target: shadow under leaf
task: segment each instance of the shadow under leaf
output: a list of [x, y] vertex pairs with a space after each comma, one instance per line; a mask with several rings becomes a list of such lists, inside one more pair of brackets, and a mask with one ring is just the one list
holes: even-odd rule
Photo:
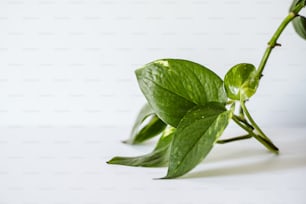
[[228, 166], [220, 167], [220, 165], [216, 168], [207, 169], [207, 170], [191, 172], [182, 178], [189, 178], [212, 177], [226, 176], [241, 175], [252, 174], [266, 172], [273, 172], [299, 168], [306, 167], [306, 155], [294, 156], [275, 155], [271, 155], [260, 161], [256, 160], [246, 163], [242, 163], [234, 165]]

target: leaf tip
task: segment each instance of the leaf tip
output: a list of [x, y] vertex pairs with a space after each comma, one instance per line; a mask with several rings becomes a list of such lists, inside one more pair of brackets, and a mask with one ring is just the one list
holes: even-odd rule
[[163, 177], [159, 178], [154, 178], [154, 180], [165, 180], [172, 179], [166, 176]]
[[167, 178], [167, 180], [176, 178], [182, 175], [173, 175], [169, 174], [169, 173], [168, 171], [167, 175], [161, 178], [158, 179], [166, 180]]
[[113, 157], [113, 158], [105, 162], [108, 164], [118, 164], [116, 162], [118, 157]]
[[134, 144], [131, 140], [127, 139], [128, 140], [122, 140], [121, 143], [126, 144], [131, 144], [129, 145]]
[[136, 76], [137, 79], [139, 80], [141, 78], [143, 71], [143, 67], [139, 67], [141, 68], [136, 69], [134, 72]]
[[165, 178], [162, 177], [160, 178], [153, 178], [153, 180], [161, 180]]

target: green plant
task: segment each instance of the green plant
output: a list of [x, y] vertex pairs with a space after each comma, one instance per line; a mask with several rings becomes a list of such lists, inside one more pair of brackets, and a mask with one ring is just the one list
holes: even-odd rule
[[[188, 172], [204, 159], [216, 143], [226, 143], [250, 138], [254, 138], [272, 152], [277, 154], [279, 150], [255, 122], [248, 110], [245, 103], [255, 94], [267, 61], [273, 48], [280, 45], [277, 41], [282, 32], [291, 21], [295, 30], [302, 38], [306, 40], [306, 18], [299, 15], [300, 10], [306, 5], [306, 0], [294, 0], [290, 8], [289, 14], [284, 19], [271, 38], [264, 54], [258, 67], [247, 63], [241, 63], [234, 66], [228, 71], [223, 80], [213, 72], [204, 66], [190, 61], [179, 59], [163, 59], [154, 61], [136, 70], [136, 76], [141, 90], [148, 102], [141, 110], [132, 131], [131, 137], [126, 142], [132, 144], [139, 143], [161, 134], [160, 138], [153, 152], [139, 157], [115, 157], [107, 163], [134, 166], [143, 166], [147, 167], [168, 166], [168, 174], [163, 178], [173, 178], [181, 176]], [[245, 135], [223, 140], [219, 139], [231, 119], [239, 126], [246, 131]], [[240, 113], [236, 114], [235, 108], [239, 108]]]

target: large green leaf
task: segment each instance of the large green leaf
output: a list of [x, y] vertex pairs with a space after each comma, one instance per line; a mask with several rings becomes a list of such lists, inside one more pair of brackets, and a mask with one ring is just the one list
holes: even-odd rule
[[223, 82], [215, 73], [203, 66], [190, 61], [178, 59], [162, 59], [150, 63], [135, 71], [138, 81], [140, 87], [148, 102], [158, 117], [171, 126], [176, 127], [181, 119], [186, 113], [190, 109], [196, 105], [204, 105], [210, 102], [214, 102], [225, 103], [227, 99], [223, 86]]
[[175, 128], [169, 127], [167, 127], [164, 131], [156, 146], [152, 152], [151, 153], [140, 156], [134, 157], [115, 157], [106, 163], [112, 164], [116, 164], [130, 166], [156, 167], [163, 166], [164, 166], [168, 164], [170, 146], [175, 130]]
[[[165, 129], [166, 125], [166, 124], [155, 115], [150, 105], [147, 104], [143, 106], [143, 107], [139, 113], [132, 129], [132, 131], [129, 139], [123, 142], [133, 144], [137, 144], [145, 141], [159, 134]], [[148, 118], [151, 120], [148, 120], [147, 124], [143, 125], [143, 124]]]
[[259, 79], [256, 74], [256, 69], [254, 65], [245, 63], [241, 63], [236, 65], [229, 70], [225, 76], [224, 80], [224, 84], [227, 95], [230, 99], [237, 100], [241, 100], [239, 99], [245, 100], [251, 97], [256, 91], [258, 86], [259, 80]]
[[306, 40], [306, 18], [303, 16], [297, 16], [297, 17], [293, 19], [292, 24], [293, 22], [293, 26], [297, 34], [301, 37]]
[[205, 158], [212, 148], [227, 126], [232, 114], [232, 111], [226, 111], [222, 104], [210, 103], [205, 106], [197, 106], [191, 110], [185, 115], [179, 124], [175, 133], [171, 147], [168, 172], [166, 178], [174, 178], [182, 175], [186, 173], [192, 169], [200, 162]]

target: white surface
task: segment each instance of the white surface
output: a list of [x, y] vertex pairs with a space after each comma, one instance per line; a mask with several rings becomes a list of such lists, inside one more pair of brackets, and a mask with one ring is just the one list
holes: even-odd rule
[[[153, 0], [0, 0], [0, 126], [39, 127], [66, 126], [108, 126], [117, 123], [121, 125], [131, 125], [131, 120], [145, 100], [141, 94], [134, 76], [134, 70], [144, 64], [156, 59], [168, 57], [189, 59], [206, 65], [222, 77], [230, 67], [237, 63], [250, 62], [257, 66], [268, 41], [275, 29], [287, 13], [291, 0], [193, 0], [189, 1]], [[268, 63], [260, 89], [249, 105], [256, 119], [267, 126], [277, 126], [281, 125], [306, 126], [305, 91], [306, 71], [304, 63], [306, 43], [296, 35], [290, 24], [279, 41], [283, 46], [274, 50]]]
[[[119, 139], [125, 139], [124, 134], [129, 129], [120, 127], [112, 128], [0, 128], [1, 135], [0, 146], [0, 204], [38, 204], [42, 203], [51, 204], [96, 204], [100, 203], [115, 204], [195, 204], [199, 203], [218, 204], [229, 203], [242, 204], [302, 204], [306, 202], [306, 147], [306, 129], [270, 129], [266, 131], [274, 141], [281, 148], [281, 154], [277, 156], [269, 153], [259, 144], [254, 139], [225, 145], [217, 145], [206, 160], [195, 169], [184, 177], [174, 180], [155, 180], [151, 179], [165, 176], [166, 168], [140, 168], [108, 165], [104, 162], [115, 155], [137, 155], [148, 152], [153, 148], [151, 142], [145, 145], [134, 147], [120, 143]], [[226, 135], [237, 133], [237, 129], [230, 129]]]
[[[279, 156], [271, 155], [255, 141], [216, 146], [206, 161], [183, 178], [175, 180], [152, 180], [165, 175], [166, 168], [147, 169], [105, 165], [105, 161], [116, 155], [138, 155], [151, 151], [152, 144], [134, 147], [121, 144], [120, 140], [127, 137], [136, 114], [144, 101], [136, 82], [133, 71], [147, 62], [165, 57], [190, 59], [208, 66], [222, 77], [232, 65], [242, 62], [258, 64], [268, 40], [287, 12], [290, 0], [256, 0], [199, 0], [192, 1], [142, 0], [0, 0], [0, 127], [0, 204], [188, 204], [206, 203], [211, 204], [231, 203], [236, 204], [300, 204], [305, 203], [306, 182], [306, 134], [305, 57], [306, 43], [295, 34], [290, 25], [279, 40], [284, 46], [273, 51], [260, 88], [252, 101], [248, 104], [256, 120], [262, 124], [282, 151]], [[300, 127], [293, 129], [269, 129], [273, 126], [284, 127]]]

